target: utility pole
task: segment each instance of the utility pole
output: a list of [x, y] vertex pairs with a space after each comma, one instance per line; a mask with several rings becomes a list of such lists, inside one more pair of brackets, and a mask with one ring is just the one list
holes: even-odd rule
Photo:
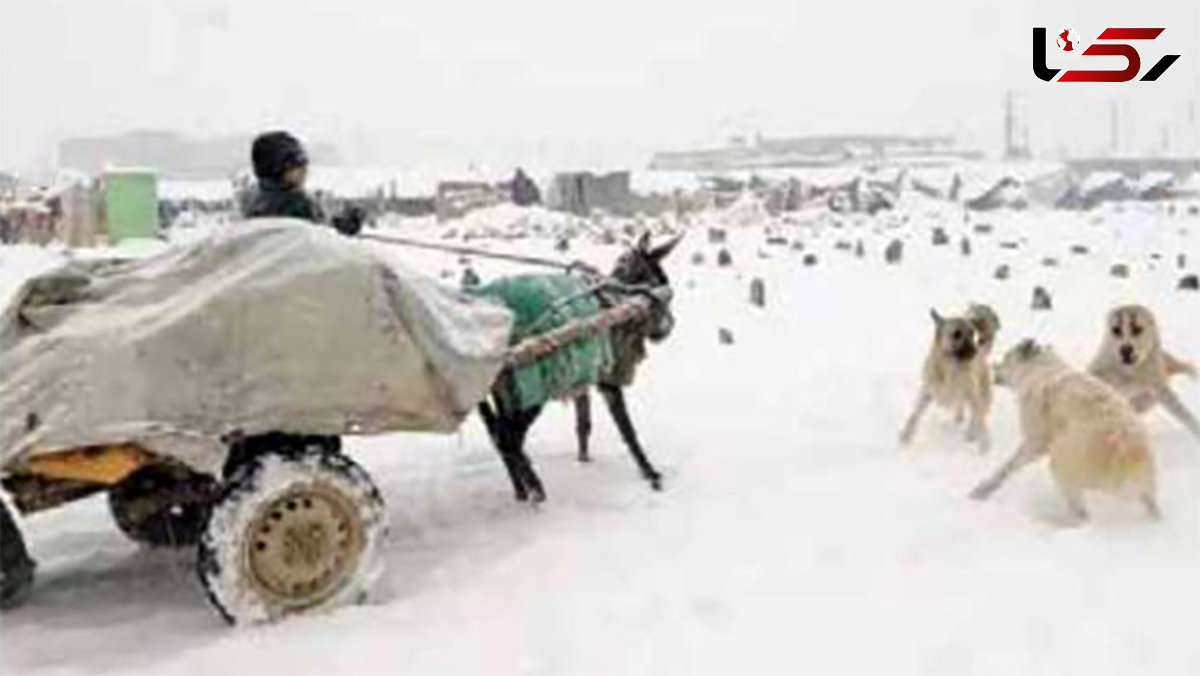
[[[1200, 154], [1200, 128], [1197, 127], [1196, 110], [1196, 102], [1194, 98], [1188, 100], [1188, 133], [1185, 133], [1185, 140], [1190, 133], [1192, 140], [1192, 152], [1196, 154]], [[1184, 144], [1187, 145], [1186, 139]]]
[[1110, 102], [1110, 151], [1111, 155], [1116, 156], [1119, 150], [1119, 131], [1118, 108], [1117, 102], [1115, 99]]
[[1004, 145], [1005, 143], [1004, 156], [1005, 159], [1013, 159], [1016, 154], [1015, 150], [1015, 125], [1012, 90], [1008, 90], [1006, 94], [1005, 104], [1004, 125]]

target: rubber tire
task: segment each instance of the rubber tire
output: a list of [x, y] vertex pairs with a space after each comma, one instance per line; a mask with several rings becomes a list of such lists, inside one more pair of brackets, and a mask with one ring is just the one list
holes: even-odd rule
[[164, 502], [150, 515], [136, 515], [134, 508], [142, 501], [174, 492], [198, 491], [215, 495], [218, 487], [216, 480], [209, 476], [195, 472], [181, 465], [155, 463], [138, 469], [111, 488], [107, 493], [110, 511], [119, 529], [132, 540], [155, 547], [181, 548], [197, 544], [207, 522], [211, 503], [191, 501], [181, 503]]
[[30, 593], [33, 585], [36, 565], [29, 556], [25, 546], [24, 539], [16, 522], [3, 499], [0, 499], [0, 610], [9, 610], [20, 605]]
[[[257, 454], [241, 465], [226, 483], [221, 496], [213, 505], [209, 520], [198, 546], [197, 572], [209, 600], [222, 617], [231, 624], [252, 624], [274, 621], [293, 613], [321, 612], [364, 601], [383, 570], [382, 549], [388, 530], [386, 509], [379, 492], [364, 470], [344, 455], [309, 445], [303, 448], [284, 448], [277, 452]], [[280, 603], [252, 586], [246, 566], [244, 553], [252, 536], [251, 527], [261, 507], [301, 486], [320, 481], [326, 488], [332, 487], [358, 509], [358, 518], [362, 526], [360, 555], [352, 570], [347, 572], [332, 594], [315, 605], [299, 608]]]

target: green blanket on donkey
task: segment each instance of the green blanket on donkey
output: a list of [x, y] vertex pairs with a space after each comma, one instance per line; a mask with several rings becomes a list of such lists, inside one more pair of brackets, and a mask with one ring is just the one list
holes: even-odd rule
[[[528, 409], [543, 405], [551, 400], [570, 396], [581, 388], [595, 384], [612, 363], [612, 350], [608, 332], [602, 332], [574, 342], [530, 363], [503, 371], [495, 391], [503, 408], [514, 411]], [[515, 319], [510, 341], [510, 346], [530, 336], [542, 334], [562, 326], [570, 320], [591, 317], [602, 309], [594, 293], [590, 293], [588, 283], [579, 277], [560, 274], [530, 274], [503, 278], [469, 291], [473, 295], [497, 299], [515, 314]]]

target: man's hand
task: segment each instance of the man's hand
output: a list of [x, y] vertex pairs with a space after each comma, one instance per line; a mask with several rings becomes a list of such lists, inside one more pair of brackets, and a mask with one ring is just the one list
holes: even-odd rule
[[335, 229], [343, 235], [354, 236], [360, 233], [366, 219], [366, 213], [363, 208], [356, 206], [351, 206], [346, 208], [332, 219], [332, 224]]

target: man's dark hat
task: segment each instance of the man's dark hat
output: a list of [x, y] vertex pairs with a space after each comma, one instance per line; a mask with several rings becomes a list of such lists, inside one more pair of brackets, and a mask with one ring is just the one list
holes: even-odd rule
[[252, 143], [251, 156], [254, 172], [258, 180], [279, 181], [290, 168], [308, 165], [308, 158], [300, 141], [286, 131], [274, 131], [260, 134]]

